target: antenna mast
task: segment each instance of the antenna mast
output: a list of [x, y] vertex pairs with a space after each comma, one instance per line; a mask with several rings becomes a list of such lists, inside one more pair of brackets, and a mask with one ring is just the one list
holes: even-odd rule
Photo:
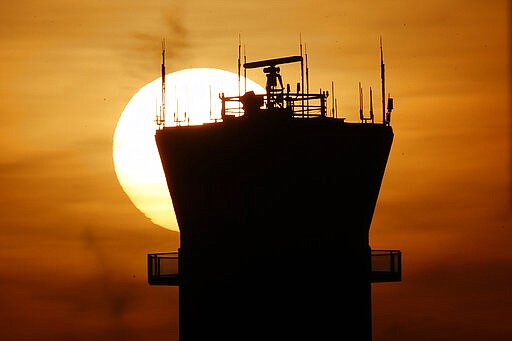
[[370, 93], [369, 91], [370, 101], [370, 118], [372, 123], [374, 123], [374, 119], [373, 104], [373, 98], [372, 89], [370, 86]]
[[[241, 95], [241, 36], [239, 33], [238, 55], [237, 73], [238, 79], [238, 97], [242, 96]], [[239, 102], [239, 110], [238, 108], [239, 114], [241, 111], [241, 102]]]
[[165, 73], [166, 75], [165, 66], [165, 40], [163, 40], [162, 43], [162, 62], [161, 66], [162, 82], [162, 98], [161, 103], [160, 112], [157, 112], [156, 118], [155, 120], [157, 125], [159, 129], [162, 129], [165, 125]]
[[212, 88], [210, 83], [209, 85], [209, 105], [210, 109], [209, 114], [210, 120], [212, 120], [212, 96], [211, 98]]
[[334, 81], [331, 81], [331, 85], [332, 101], [332, 107], [331, 109], [333, 119], [335, 116], [335, 98], [334, 85]]
[[300, 32], [299, 39], [299, 43], [301, 62], [301, 96], [302, 100], [301, 103], [302, 117], [304, 117], [304, 69], [303, 54], [302, 37]]
[[306, 107], [307, 112], [309, 112], [309, 73], [308, 60], [307, 47], [305, 43], [304, 46], [305, 57], [306, 77], [306, 93], [307, 97], [306, 104], [307, 109]]
[[386, 100], [385, 91], [385, 66], [383, 60], [383, 58], [382, 35], [380, 38], [380, 50], [381, 74], [382, 94], [382, 124], [386, 124], [386, 108], [385, 104]]
[[360, 102], [359, 114], [361, 122], [364, 122], [363, 103], [363, 94], [361, 84], [359, 81], [359, 104]]
[[238, 77], [238, 95], [240, 98], [241, 92], [241, 87], [240, 89], [241, 81], [241, 36], [239, 33], [238, 55], [237, 73]]
[[[244, 67], [244, 93], [247, 92], [247, 77], [246, 70]], [[246, 51], [246, 47], [244, 42], [243, 50], [244, 58], [244, 64], [247, 63]]]

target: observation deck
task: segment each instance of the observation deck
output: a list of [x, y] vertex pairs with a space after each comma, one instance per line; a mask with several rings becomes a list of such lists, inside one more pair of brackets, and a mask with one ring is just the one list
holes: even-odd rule
[[[148, 254], [148, 283], [153, 285], [180, 286], [179, 265], [179, 251], [173, 252], [159, 253]], [[402, 274], [401, 263], [401, 257], [402, 255], [400, 250], [371, 250], [371, 268], [370, 279], [372, 283], [385, 282], [397, 282], [401, 281]], [[297, 274], [297, 277], [307, 276], [307, 272], [303, 274]], [[307, 255], [298, 255], [297, 259], [303, 257], [307, 257]], [[342, 271], [343, 265], [337, 271]]]

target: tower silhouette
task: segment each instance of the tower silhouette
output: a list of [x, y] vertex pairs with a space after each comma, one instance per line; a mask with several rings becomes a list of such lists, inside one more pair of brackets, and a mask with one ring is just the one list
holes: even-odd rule
[[148, 282], [153, 285], [179, 285], [179, 341], [218, 340], [372, 340], [371, 284], [377, 282], [401, 280], [401, 253], [397, 250], [370, 250], [369, 231], [394, 136], [389, 118], [392, 108], [392, 99], [381, 123], [364, 121], [352, 123], [338, 117], [334, 110], [328, 116], [327, 103], [328, 92], [309, 93], [302, 78], [294, 93], [289, 85], [283, 86], [279, 65], [298, 62], [304, 71], [304, 59], [302, 55], [244, 63], [245, 70], [262, 68], [267, 77], [266, 93], [228, 97], [221, 93], [222, 120], [198, 126], [170, 126], [157, 129], [155, 137], [180, 230], [180, 246], [177, 252], [148, 254]]

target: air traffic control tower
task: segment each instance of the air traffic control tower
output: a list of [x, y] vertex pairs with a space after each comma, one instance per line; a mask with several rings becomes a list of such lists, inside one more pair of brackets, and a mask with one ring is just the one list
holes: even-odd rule
[[[152, 285], [171, 285], [179, 287], [179, 341], [225, 340], [372, 340], [371, 283], [401, 281], [401, 252], [397, 250], [372, 250], [369, 244], [369, 231], [394, 136], [390, 121], [393, 102], [389, 97], [385, 108], [384, 71], [381, 46], [382, 122], [375, 122], [372, 103], [368, 116], [361, 105], [359, 122], [347, 122], [333, 110], [327, 111], [328, 92], [310, 93], [307, 76], [307, 56], [300, 55], [243, 63], [244, 73], [251, 69], [262, 69], [267, 79], [266, 94], [248, 92], [240, 96], [219, 95], [222, 106], [221, 119], [198, 126], [177, 125], [165, 127], [165, 117], [158, 116], [155, 137], [180, 230], [180, 247], [176, 252], [148, 254], [148, 282]], [[302, 78], [293, 87], [283, 84], [279, 64], [300, 64]], [[162, 64], [162, 83], [165, 90], [165, 68]]]

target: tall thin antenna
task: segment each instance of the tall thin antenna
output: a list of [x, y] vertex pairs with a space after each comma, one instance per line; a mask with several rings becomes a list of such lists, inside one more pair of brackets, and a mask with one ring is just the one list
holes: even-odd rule
[[374, 123], [374, 119], [373, 106], [373, 98], [372, 89], [371, 86], [369, 90], [371, 92], [369, 93], [370, 99], [370, 118], [372, 122], [373, 123]]
[[157, 128], [160, 128], [159, 125], [158, 121], [159, 117], [158, 103], [158, 99], [159, 98], [155, 97], [155, 121], [157, 125]]
[[[245, 66], [244, 69], [244, 93], [247, 92], [247, 79], [246, 74], [247, 72]], [[244, 62], [244, 66], [247, 62], [246, 51], [246, 47], [244, 43], [243, 48]]]
[[240, 84], [241, 80], [241, 36], [239, 33], [238, 55], [238, 63], [237, 67], [238, 73], [238, 96], [242, 95], [241, 94]]
[[210, 83], [209, 85], [209, 110], [210, 108], [209, 112], [210, 120], [212, 120], [212, 96], [211, 98], [212, 88]]
[[309, 112], [309, 73], [308, 60], [307, 47], [305, 43], [304, 46], [305, 57], [306, 73], [306, 90], [307, 98], [306, 102], [307, 110], [305, 111]]
[[308, 59], [307, 46], [305, 43], [304, 46], [305, 57], [306, 75], [306, 93], [309, 94], [309, 74]]
[[179, 98], [176, 98], [176, 104], [175, 121], [178, 126], [179, 126], [180, 119], [179, 118]]
[[300, 58], [301, 56], [301, 91], [302, 97], [301, 95], [302, 101], [301, 100], [302, 113], [302, 117], [304, 117], [304, 62], [302, 56], [303, 58], [303, 50], [301, 32], [299, 35], [299, 36]]
[[[238, 63], [237, 67], [238, 73], [238, 97], [242, 96], [241, 95], [241, 34], [239, 34], [238, 54]], [[241, 112], [241, 103], [239, 100], [239, 112]]]
[[174, 114], [174, 121], [178, 127], [179, 125], [179, 99], [177, 95], [176, 86], [175, 84], [174, 87], [174, 92], [176, 95], [176, 108]]
[[331, 86], [332, 102], [332, 107], [331, 109], [333, 119], [335, 116], [335, 98], [334, 85], [334, 81], [331, 81]]
[[166, 72], [165, 67], [165, 56], [166, 46], [165, 39], [163, 39], [162, 42], [162, 61], [161, 68], [162, 86], [162, 90], [161, 88], [162, 94], [160, 112], [157, 112], [156, 118], [155, 121], [159, 129], [162, 129], [165, 125], [165, 76]]
[[359, 81], [359, 98], [360, 104], [359, 113], [360, 119], [363, 123], [364, 122], [363, 105], [363, 94], [361, 84]]
[[386, 109], [385, 104], [386, 100], [385, 91], [385, 67], [383, 59], [383, 51], [382, 40], [382, 36], [380, 36], [380, 56], [381, 76], [381, 82], [382, 90], [381, 88], [382, 94], [381, 93], [382, 99], [382, 124], [386, 124]]
[[303, 52], [302, 41], [301, 33], [299, 33], [299, 52], [301, 57], [303, 56]]

